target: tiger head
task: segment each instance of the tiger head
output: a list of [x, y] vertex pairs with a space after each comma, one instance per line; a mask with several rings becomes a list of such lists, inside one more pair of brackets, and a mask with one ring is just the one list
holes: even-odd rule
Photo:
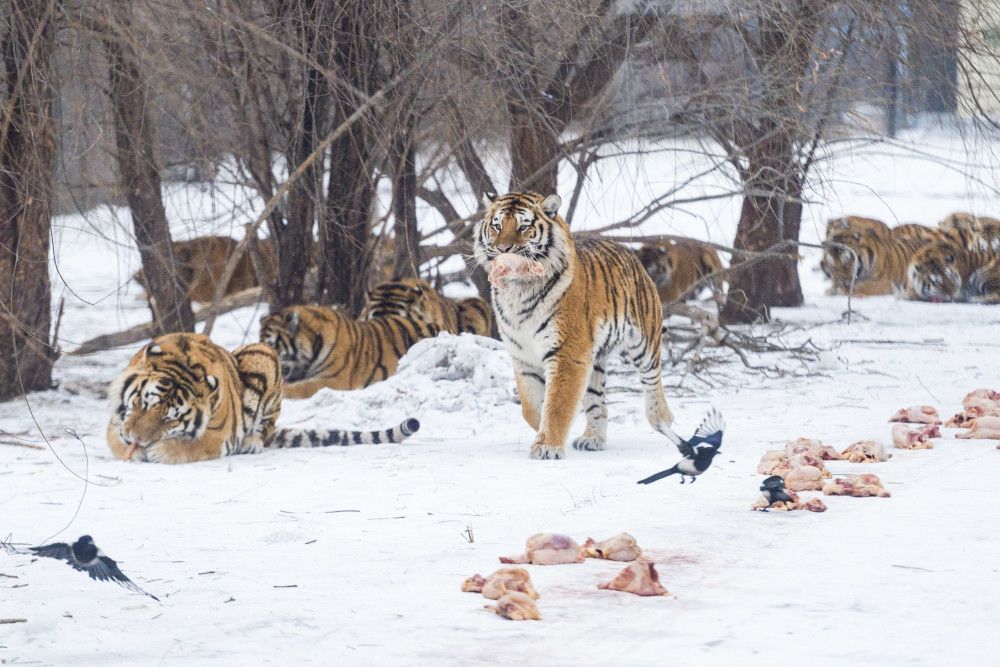
[[886, 245], [887, 241], [885, 235], [873, 228], [858, 227], [854, 228], [849, 227], [831, 230], [828, 234], [827, 243], [820, 264], [822, 271], [835, 285], [848, 286], [852, 281], [856, 283], [870, 278], [874, 272], [879, 253]]
[[326, 342], [323, 335], [324, 326], [310, 312], [313, 307], [305, 306], [292, 306], [260, 319], [260, 341], [275, 350], [278, 354], [283, 381], [290, 383], [296, 382], [310, 376], [310, 370], [315, 361], [320, 358]]
[[927, 301], [954, 301], [959, 299], [964, 285], [974, 268], [966, 251], [949, 243], [935, 243], [922, 248], [913, 255], [907, 270], [907, 294], [909, 298]]
[[487, 267], [493, 259], [502, 253], [513, 253], [536, 261], [544, 267], [546, 275], [562, 272], [569, 265], [573, 250], [568, 224], [557, 214], [562, 198], [555, 194], [545, 197], [535, 192], [513, 192], [502, 196], [484, 195], [483, 200], [486, 210], [483, 222], [479, 225], [474, 241], [474, 257], [481, 266]]
[[658, 289], [666, 288], [672, 282], [674, 270], [674, 259], [668, 244], [645, 244], [636, 251], [638, 259]]
[[189, 356], [188, 340], [194, 334], [171, 334], [155, 339], [135, 356], [127, 368], [111, 385], [109, 394], [112, 423], [117, 423], [120, 437], [124, 443], [138, 445], [141, 450], [151, 444], [166, 440], [200, 439], [204, 434], [219, 402], [219, 378], [211, 373], [212, 364], [194, 363]]

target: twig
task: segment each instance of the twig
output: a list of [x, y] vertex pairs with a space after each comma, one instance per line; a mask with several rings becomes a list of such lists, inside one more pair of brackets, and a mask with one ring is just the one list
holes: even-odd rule
[[28, 619], [20, 618], [9, 618], [5, 619], [0, 619], [0, 624], [26, 623]]
[[44, 451], [45, 447], [37, 445], [25, 443], [16, 442], [12, 441], [0, 440], [0, 445], [5, 445], [16, 446], [35, 449]]

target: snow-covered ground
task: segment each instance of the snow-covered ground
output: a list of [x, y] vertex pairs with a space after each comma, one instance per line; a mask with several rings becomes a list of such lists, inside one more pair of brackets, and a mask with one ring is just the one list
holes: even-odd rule
[[[278, 425], [376, 427], [417, 416], [421, 431], [402, 445], [280, 451], [176, 467], [116, 462], [104, 442], [105, 387], [140, 346], [59, 360], [54, 372], [59, 388], [0, 405], [0, 536], [25, 546], [91, 535], [131, 578], [163, 603], [90, 579], [57, 561], [0, 552], [0, 619], [27, 619], [24, 623], [0, 624], [0, 661], [12, 664], [284, 664], [415, 665], [546, 664], [550, 665], [995, 664], [1000, 647], [996, 625], [1000, 603], [997, 441], [956, 441], [950, 428], [931, 451], [894, 451], [888, 463], [828, 465], [835, 475], [875, 471], [893, 496], [889, 499], [826, 498], [827, 513], [751, 512], [762, 476], [755, 472], [761, 454], [801, 435], [841, 448], [864, 437], [890, 443], [888, 417], [901, 406], [933, 404], [945, 418], [960, 410], [962, 396], [976, 387], [1000, 388], [997, 307], [900, 302], [890, 297], [856, 299], [848, 322], [846, 298], [825, 296], [816, 250], [806, 249], [801, 269], [807, 305], [778, 313], [788, 345], [810, 341], [826, 352], [804, 363], [771, 354], [754, 360], [784, 370], [778, 376], [745, 369], [736, 358], [715, 369], [709, 384], [670, 368], [664, 380], [680, 433], [689, 435], [711, 404], [721, 408], [728, 424], [720, 456], [695, 485], [669, 478], [646, 487], [634, 482], [675, 462], [678, 453], [646, 425], [634, 375], [620, 367], [611, 377], [609, 449], [598, 453], [570, 451], [562, 462], [528, 460], [533, 433], [520, 417], [508, 356], [494, 340], [447, 336], [417, 345], [397, 376], [361, 391], [320, 393], [308, 400], [286, 402]], [[962, 144], [930, 136], [935, 161], [917, 160], [891, 150], [841, 157], [822, 166], [828, 183], [807, 208], [802, 240], [816, 241], [828, 216], [846, 213], [931, 224], [953, 210], [1000, 213], [1000, 201], [988, 191], [995, 171], [984, 161], [966, 180], [944, 160], [966, 160]], [[128, 277], [138, 264], [119, 217], [106, 210], [61, 219], [55, 234], [55, 293], [67, 296], [60, 339], [67, 350], [85, 339], [143, 321], [147, 312]], [[674, 597], [642, 598], [596, 588], [623, 567], [606, 561], [530, 568], [543, 621], [512, 623], [483, 610], [484, 597], [459, 591], [464, 578], [498, 568], [497, 556], [522, 553], [526, 537], [541, 531], [604, 539], [624, 530], [635, 536]], [[594, 179], [574, 226], [593, 229], [641, 196], [679, 178], [691, 166], [669, 151], [649, 159], [644, 168], [618, 163]], [[671, 231], [723, 242], [731, 240], [738, 203], [715, 201], [649, 223], [643, 233]], [[208, 205], [178, 188], [174, 229], [197, 233], [229, 224], [237, 230], [249, 205], [232, 194]], [[260, 310], [246, 309], [220, 318], [212, 338], [229, 348], [255, 339]]]

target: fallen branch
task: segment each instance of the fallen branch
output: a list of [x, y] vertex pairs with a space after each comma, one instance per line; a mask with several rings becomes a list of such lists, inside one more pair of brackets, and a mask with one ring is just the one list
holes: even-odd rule
[[37, 445], [4, 440], [0, 440], [0, 445], [18, 446], [21, 447], [43, 450], [45, 449], [44, 447]]

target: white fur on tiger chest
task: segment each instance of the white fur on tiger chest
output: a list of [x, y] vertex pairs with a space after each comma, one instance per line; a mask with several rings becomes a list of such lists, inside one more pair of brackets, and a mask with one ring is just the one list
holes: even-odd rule
[[498, 326], [502, 338], [511, 356], [523, 362], [540, 367], [545, 354], [554, 348], [559, 337], [558, 326], [560, 319], [553, 314], [572, 279], [567, 270], [552, 288], [529, 309], [549, 278], [543, 277], [528, 281], [513, 282], [502, 289], [495, 289], [493, 293]]

